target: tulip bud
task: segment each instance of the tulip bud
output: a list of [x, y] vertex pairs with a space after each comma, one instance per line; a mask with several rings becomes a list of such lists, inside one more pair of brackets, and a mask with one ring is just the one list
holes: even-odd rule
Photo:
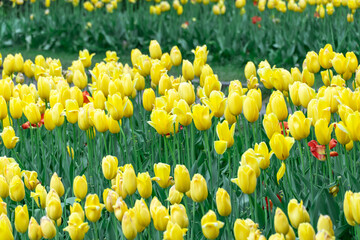
[[116, 176], [118, 164], [118, 160], [116, 157], [108, 155], [102, 159], [102, 171], [105, 178], [109, 180], [113, 179]]
[[172, 178], [170, 175], [170, 170], [171, 172], [170, 165], [162, 163], [157, 163], [159, 164], [154, 164], [154, 169], [155, 177], [152, 179], [154, 180], [158, 183], [160, 187], [165, 188], [173, 184]]
[[289, 155], [289, 153], [295, 141], [294, 138], [290, 137], [286, 137], [279, 133], [275, 133], [270, 140], [270, 146], [272, 150], [275, 154], [277, 158], [281, 160], [285, 160]]
[[55, 225], [54, 225], [53, 221], [46, 216], [45, 216], [41, 218], [40, 223], [41, 231], [45, 239], [50, 239], [54, 238], [57, 232], [56, 231]]
[[315, 239], [315, 232], [312, 226], [308, 223], [301, 223], [299, 226], [298, 232], [299, 238], [301, 240]]
[[3, 141], [3, 143], [7, 149], [13, 149], [16, 145], [16, 144], [19, 140], [19, 138], [15, 136], [15, 132], [13, 128], [10, 126], [4, 128], [2, 134], [1, 132], [1, 137]]
[[201, 221], [202, 231], [204, 235], [207, 239], [214, 239], [218, 237], [220, 228], [224, 227], [224, 223], [220, 221], [217, 221], [216, 214], [212, 210], [208, 210], [210, 211], [202, 217]]
[[8, 215], [2, 214], [0, 216], [0, 239], [9, 240], [14, 240], [14, 238], [12, 232], [12, 227], [10, 221], [7, 216]]
[[194, 86], [189, 82], [183, 82], [181, 83], [180, 84], [178, 90], [180, 97], [180, 98], [185, 100], [190, 107], [195, 101], [195, 97]]
[[288, 205], [288, 215], [291, 223], [294, 228], [298, 228], [301, 223], [308, 222], [310, 221], [309, 215], [304, 206], [303, 207], [303, 202], [298, 203], [296, 199], [291, 199]]
[[139, 225], [140, 225], [144, 228], [150, 225], [151, 219], [150, 212], [143, 198], [140, 200], [136, 200], [134, 208], [135, 212], [136, 219]]
[[18, 175], [15, 175], [11, 180], [9, 188], [9, 194], [12, 201], [18, 202], [24, 199], [25, 195], [25, 191], [24, 184]]
[[270, 114], [265, 114], [264, 117], [263, 122], [263, 126], [265, 130], [266, 134], [269, 139], [271, 139], [274, 134], [277, 133], [281, 133], [281, 129], [278, 118], [277, 117], [274, 113], [268, 113]]
[[155, 98], [155, 92], [150, 88], [146, 89], [145, 89], [143, 93], [143, 98], [142, 100], [143, 106], [146, 111], [150, 111], [154, 108]]
[[183, 195], [184, 194], [176, 190], [175, 186], [172, 186], [169, 191], [169, 195], [167, 200], [170, 201], [171, 204], [176, 204], [174, 203], [179, 204], [181, 202]]
[[88, 83], [88, 79], [86, 74], [83, 73], [79, 70], [75, 70], [73, 77], [73, 81], [74, 85], [81, 89], [81, 90], [85, 88], [86, 87]]
[[234, 179], [231, 179], [232, 182], [237, 184], [240, 188], [245, 194], [251, 194], [255, 191], [257, 179], [256, 178], [256, 174], [254, 170], [248, 165], [243, 165], [238, 168], [238, 178]]
[[63, 183], [61, 182], [61, 178], [59, 177], [58, 176], [56, 172], [52, 175], [52, 177], [50, 181], [50, 189], [54, 189], [57, 193], [59, 196], [59, 197], [63, 196], [65, 191]]
[[202, 131], [206, 130], [210, 128], [212, 123], [211, 121], [213, 114], [211, 113], [210, 115], [209, 110], [210, 110], [208, 106], [203, 106], [199, 104], [197, 104], [192, 107], [192, 114], [195, 126], [198, 130]]
[[105, 207], [106, 208], [108, 212], [114, 212], [114, 208], [113, 207], [116, 203], [116, 202], [119, 197], [119, 195], [114, 191], [108, 188], [104, 190], [103, 195], [103, 200]]
[[128, 208], [126, 204], [122, 198], [120, 196], [116, 201], [115, 205], [113, 206], [114, 210], [115, 217], [121, 222], [123, 218], [124, 213], [128, 210]]
[[123, 187], [127, 194], [130, 195], [134, 194], [137, 188], [137, 181], [135, 172], [133, 167], [131, 164], [127, 164], [123, 167]]
[[149, 49], [150, 55], [152, 59], [160, 59], [162, 55], [162, 51], [160, 46], [158, 42], [155, 40], [151, 40], [150, 42]]
[[330, 217], [327, 215], [320, 215], [319, 219], [318, 220], [317, 227], [317, 231], [319, 232], [323, 230], [327, 231], [331, 236], [334, 236], [333, 224]]
[[190, 187], [191, 195], [192, 200], [196, 202], [201, 202], [205, 200], [207, 198], [208, 194], [208, 190], [206, 181], [204, 177], [200, 174], [195, 174], [192, 179]]
[[315, 73], [319, 72], [320, 68], [320, 66], [318, 56], [316, 52], [312, 51], [311, 51], [307, 53], [306, 58], [306, 64], [308, 69], [311, 73]]
[[185, 80], [189, 81], [193, 80], [195, 72], [194, 74], [194, 68], [190, 61], [186, 60], [183, 60], [182, 67], [182, 74], [185, 79]]
[[86, 233], [88, 232], [89, 228], [88, 223], [84, 223], [79, 214], [75, 213], [74, 213], [69, 216], [68, 225], [68, 226], [64, 228], [64, 231], [67, 231], [69, 234], [71, 239], [76, 239], [80, 240], [84, 239]]
[[40, 225], [38, 223], [34, 217], [31, 217], [28, 228], [28, 236], [30, 240], [39, 240], [41, 239], [43, 234], [42, 234]]
[[[165, 231], [167, 225], [169, 220], [169, 215], [168, 211], [165, 207], [161, 205], [154, 208], [152, 212], [152, 216], [155, 229], [159, 231]], [[151, 209], [151, 206], [150, 207]]]
[[217, 209], [220, 215], [225, 217], [229, 215], [230, 215], [232, 209], [231, 206], [231, 202], [229, 194], [227, 193], [225, 189], [221, 188], [218, 188], [216, 195], [216, 201]]
[[284, 212], [279, 208], [277, 208], [276, 211], [275, 215], [274, 220], [275, 231], [278, 233], [286, 235], [289, 231], [289, 225], [288, 220]]
[[73, 190], [75, 197], [76, 197], [82, 200], [83, 199], [86, 197], [88, 189], [88, 186], [87, 181], [85, 175], [81, 175], [83, 176], [77, 176], [74, 178], [73, 185]]
[[170, 54], [170, 56], [172, 64], [172, 65], [177, 66], [179, 66], [180, 65], [182, 60], [182, 56], [180, 51], [178, 47], [176, 46], [175, 46], [171, 49]]
[[73, 206], [70, 206], [70, 215], [74, 213], [75, 213], [79, 215], [81, 219], [81, 221], [84, 221], [85, 219], [85, 213], [82, 207], [78, 202], [74, 202]]
[[256, 121], [258, 119], [259, 115], [259, 110], [256, 102], [254, 98], [249, 96], [247, 96], [244, 101], [243, 104], [243, 111], [244, 115], [247, 120], [247, 121], [251, 122], [251, 123]]
[[57, 193], [54, 189], [51, 189], [46, 198], [46, 212], [48, 217], [54, 221], [60, 219], [62, 214], [62, 208], [60, 198]]
[[132, 217], [129, 210], [125, 212], [123, 217], [122, 220], [122, 231], [124, 235], [127, 239], [135, 239], [137, 234], [137, 230], [135, 224], [133, 223], [137, 220], [135, 220], [135, 216]]
[[137, 189], [139, 193], [142, 198], [146, 199], [150, 197], [152, 193], [152, 184], [150, 176], [148, 172], [143, 172], [145, 173], [138, 173], [137, 180]]
[[187, 215], [185, 207], [181, 204], [175, 204], [170, 207], [170, 222], [176, 223], [177, 224], [182, 228], [187, 228], [189, 224], [189, 220]]
[[27, 231], [29, 223], [29, 215], [27, 205], [23, 205], [25, 206], [17, 206], [15, 209], [15, 222], [14, 224], [17, 232], [18, 231], [20, 233], [24, 233]]
[[53, 119], [53, 116], [52, 109], [46, 109], [44, 116], [44, 124], [45, 128], [49, 131], [52, 131], [56, 127], [55, 123]]
[[36, 186], [40, 183], [38, 179], [37, 178], [37, 172], [33, 171], [23, 171], [22, 174], [24, 178], [24, 182], [26, 187], [30, 190], [34, 190]]
[[36, 123], [40, 122], [41, 118], [39, 107], [35, 104], [33, 103], [29, 103], [31, 104], [26, 105], [24, 109], [24, 113], [26, 118], [28, 119], [31, 124], [38, 124]]
[[33, 192], [31, 192], [31, 196], [34, 200], [36, 203], [38, 207], [45, 208], [46, 206], [46, 201], [47, 193], [45, 188], [40, 184], [38, 184], [35, 189], [35, 193]]
[[250, 79], [252, 76], [256, 76], [256, 69], [255, 64], [251, 61], [249, 61], [245, 66], [244, 71], [245, 77], [246, 79]]
[[176, 165], [174, 172], [175, 182], [175, 187], [177, 191], [184, 193], [190, 190], [190, 175], [188, 170], [185, 165]]
[[21, 99], [18, 97], [14, 98], [11, 98], [10, 101], [9, 105], [11, 117], [15, 119], [17, 119], [21, 118], [23, 114], [22, 111]]
[[333, 129], [333, 125], [332, 123], [329, 127], [327, 120], [322, 118], [323, 119], [319, 119], [315, 124], [315, 134], [318, 141], [321, 145], [328, 145], [331, 139], [331, 134]]
[[19, 54], [15, 54], [14, 61], [15, 61], [14, 64], [14, 71], [17, 72], [22, 72], [23, 70], [24, 61], [22, 56], [21, 53], [17, 53]]
[[100, 204], [99, 199], [99, 197], [95, 194], [89, 194], [86, 199], [85, 206], [85, 211], [86, 217], [89, 221], [93, 222], [97, 222], [100, 218], [101, 216], [101, 212], [104, 207], [104, 204]]

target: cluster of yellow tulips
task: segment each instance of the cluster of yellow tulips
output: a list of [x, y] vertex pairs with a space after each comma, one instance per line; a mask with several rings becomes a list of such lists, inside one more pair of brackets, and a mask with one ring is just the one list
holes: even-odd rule
[[[301, 0], [297, 1], [293, 0], [288, 1], [278, 0], [262, 0], [253, 2], [262, 13], [266, 8], [270, 10], [274, 9], [275, 10], [283, 13], [287, 11], [291, 11], [301, 13], [307, 8], [307, 5], [316, 5], [315, 16], [317, 17], [324, 18], [326, 14], [330, 16], [333, 15], [336, 9], [343, 6], [349, 9], [349, 13], [347, 15], [347, 19], [349, 22], [353, 22], [353, 16], [359, 6], [358, 1], [354, 0]], [[154, 14], [159, 15], [170, 10], [171, 9], [171, 5], [178, 15], [182, 15], [185, 6], [188, 2], [188, 0], [175, 0], [171, 3], [167, 1], [155, 0], [153, 5], [146, 5], [149, 9], [150, 14]], [[107, 13], [112, 13], [118, 9], [118, 4], [122, 2], [121, 0], [93, 0], [89, 1], [84, 1], [82, 5], [85, 10], [89, 12], [93, 12], [99, 9], [105, 8]], [[214, 15], [223, 15], [226, 11], [225, 1], [221, 0], [191, 0], [191, 4], [200, 4], [205, 6], [210, 4], [210, 2], [214, 3], [212, 6], [212, 11]], [[235, 7], [241, 10], [240, 13], [244, 15], [245, 11], [246, 0], [235, 0]], [[24, 4], [24, 0], [10, 0], [13, 2], [13, 6]], [[71, 0], [67, 2], [71, 2], [74, 7], [79, 7], [80, 1], [78, 0]], [[51, 0], [45, 0], [44, 5], [47, 8], [51, 6]], [[128, 0], [129, 4], [135, 4], [137, 0]], [[36, 0], [32, 0], [28, 3], [35, 4]], [[150, 4], [151, 0], [147, 0]], [[47, 14], [50, 12], [47, 10]]]
[[[93, 66], [92, 55], [86, 50], [80, 51], [78, 60], [73, 61], [68, 69], [63, 69], [60, 60], [37, 56], [34, 61], [24, 60], [21, 54], [7, 55], [0, 63], [3, 69], [0, 84], [0, 110], [2, 145], [0, 163], [0, 239], [48, 239], [57, 238], [83, 239], [91, 236], [96, 239], [125, 237], [130, 240], [139, 237], [171, 239], [198, 238], [201, 231], [206, 239], [222, 238], [251, 239], [286, 239], [334, 239], [343, 235], [360, 238], [359, 224], [358, 195], [356, 187], [360, 120], [360, 77], [357, 57], [354, 52], [338, 53], [328, 44], [318, 52], [311, 51], [306, 56], [301, 69], [295, 67], [290, 70], [270, 65], [266, 60], [259, 63], [248, 62], [244, 69], [246, 89], [240, 80], [231, 81], [227, 90], [207, 62], [208, 51], [206, 45], [196, 47], [193, 61], [183, 59], [179, 48], [175, 45], [168, 54], [163, 52], [159, 43], [153, 39], [149, 46], [149, 55], [134, 48], [131, 53], [131, 65], [120, 63], [116, 52], [106, 51], [106, 58]], [[320, 213], [317, 206], [320, 198], [330, 203]], [[181, 67], [181, 76], [170, 75], [172, 68]], [[263, 94], [267, 92], [271, 95], [264, 105]], [[348, 221], [346, 225], [338, 219], [339, 215]], [[312, 225], [317, 221], [317, 233]]]

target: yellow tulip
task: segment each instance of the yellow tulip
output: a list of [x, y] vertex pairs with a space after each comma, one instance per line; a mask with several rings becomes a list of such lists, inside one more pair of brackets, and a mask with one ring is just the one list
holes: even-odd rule
[[204, 87], [205, 80], [207, 76], [213, 75], [213, 71], [211, 67], [207, 64], [205, 64], [202, 69], [202, 71], [200, 77], [200, 86], [203, 87]]
[[283, 95], [280, 91], [276, 91], [271, 94], [268, 105], [267, 104], [266, 113], [268, 114], [272, 112], [276, 115], [280, 122], [286, 119], [288, 115], [288, 112], [285, 100]]
[[327, 215], [320, 215], [320, 216], [317, 223], [317, 230], [318, 232], [322, 231], [326, 231], [327, 232], [332, 236], [334, 236], [333, 224], [330, 217]]
[[206, 130], [210, 128], [212, 123], [211, 121], [213, 114], [212, 112], [210, 115], [209, 111], [209, 107], [207, 106], [203, 106], [199, 104], [197, 104], [192, 107], [192, 114], [195, 126], [198, 130], [202, 131]]
[[192, 82], [181, 82], [178, 89], [179, 96], [180, 94], [180, 98], [185, 100], [190, 107], [195, 101], [195, 97], [194, 86], [190, 83]]
[[171, 61], [174, 66], [178, 66], [180, 65], [182, 60], [182, 56], [181, 52], [177, 46], [175, 46], [171, 49], [170, 54]]
[[103, 192], [103, 200], [105, 207], [108, 212], [114, 212], [114, 208], [113, 207], [116, 203], [116, 201], [119, 197], [118, 193], [108, 188], [106, 188]]
[[189, 224], [189, 220], [187, 215], [185, 207], [181, 204], [174, 204], [170, 206], [170, 221], [168, 222], [172, 222], [177, 224], [182, 228], [187, 228]]
[[180, 203], [182, 199], [184, 194], [176, 190], [175, 186], [172, 186], [169, 191], [169, 195], [167, 199], [171, 204], [178, 204]]
[[222, 117], [224, 113], [226, 104], [226, 98], [225, 98], [223, 93], [219, 91], [212, 91], [210, 94], [210, 95], [209, 99], [203, 99], [204, 104], [206, 104], [211, 110], [212, 114], [216, 117]]
[[162, 51], [160, 46], [158, 42], [156, 40], [152, 40], [150, 41], [149, 50], [151, 58], [156, 59], [160, 59], [162, 55]]
[[326, 87], [330, 86], [330, 83], [333, 77], [333, 71], [331, 70], [323, 70], [325, 71], [321, 71], [321, 74], [322, 80], [325, 86], [328, 86]]
[[158, 134], [163, 135], [169, 134], [169, 133], [174, 131], [174, 125], [176, 117], [176, 116], [168, 114], [165, 110], [159, 110], [155, 109], [157, 110], [153, 110], [150, 116], [151, 120], [152, 121], [148, 121], [148, 124], [152, 126], [158, 133]]
[[308, 106], [307, 117], [312, 119], [312, 124], [315, 125], [315, 124], [318, 120], [322, 118], [326, 119], [329, 124], [331, 116], [330, 107], [327, 101], [323, 98], [319, 98], [321, 99], [313, 99], [309, 102]]
[[79, 109], [78, 102], [76, 100], [68, 99], [65, 104], [66, 114], [67, 119], [70, 123], [75, 124], [78, 120], [78, 113]]
[[331, 135], [333, 128], [334, 125], [332, 124], [331, 123], [329, 127], [326, 119], [319, 119], [315, 124], [315, 134], [319, 144], [324, 145], [328, 145], [331, 139]]
[[74, 202], [73, 206], [70, 206], [70, 214], [77, 213], [80, 217], [83, 222], [85, 219], [85, 213], [82, 207], [78, 202]]
[[206, 181], [204, 177], [200, 174], [195, 174], [192, 179], [191, 182], [190, 186], [191, 196], [192, 200], [196, 202], [201, 202], [205, 200], [207, 198], [208, 194], [208, 190]]
[[12, 232], [12, 227], [10, 221], [7, 216], [8, 215], [2, 214], [0, 216], [0, 239], [13, 240], [14, 240], [14, 238]]
[[354, 52], [347, 52], [346, 54], [347, 66], [347, 70], [351, 71], [350, 72], [354, 73], [358, 66], [358, 61], [356, 56]]
[[248, 121], [252, 123], [256, 121], [258, 119], [259, 115], [259, 110], [256, 101], [253, 97], [247, 95], [243, 103], [243, 111], [244, 115], [247, 120]]
[[[88, 50], [86, 49], [85, 49], [81, 51], [80, 49], [79, 54], [79, 58], [83, 64], [85, 68], [87, 68], [91, 66], [91, 62], [92, 58], [95, 54], [95, 53], [90, 54]], [[84, 4], [85, 6], [85, 3]]]
[[277, 182], [279, 185], [279, 182], [282, 178], [284, 175], [286, 170], [286, 166], [284, 162], [283, 163], [282, 161], [281, 166], [278, 171], [276, 177], [277, 175]]
[[298, 230], [299, 240], [302, 240], [315, 239], [315, 232], [311, 224], [307, 223], [301, 223]]
[[297, 82], [301, 82], [301, 76], [302, 78], [301, 73], [299, 69], [300, 68], [295, 67], [293, 68], [291, 68], [291, 75], [294, 81], [294, 83]]
[[[255, 224], [251, 219], [245, 219], [247, 220], [241, 219], [236, 219], [235, 223], [234, 224], [234, 235], [236, 240], [248, 239], [251, 233], [251, 235], [255, 235], [258, 230], [257, 231], [258, 225], [259, 224]], [[256, 237], [258, 236], [253, 236]]]
[[196, 56], [193, 63], [194, 69], [194, 74], [196, 77], [200, 77], [202, 70], [202, 69], [205, 64], [206, 63], [202, 61], [204, 60], [200, 58], [196, 58]]
[[290, 98], [292, 102], [295, 106], [300, 106], [301, 104], [301, 102], [299, 96], [299, 89], [302, 83], [295, 81], [294, 83], [289, 86], [289, 90]]
[[138, 173], [137, 178], [137, 189], [139, 193], [139, 194], [142, 198], [146, 199], [150, 197], [152, 193], [152, 185], [151, 178], [148, 172], [143, 172], [145, 173]]
[[112, 156], [108, 155], [102, 159], [102, 171], [105, 178], [109, 180], [113, 179], [116, 175], [117, 174], [118, 160], [115, 156]]
[[55, 125], [57, 126], [61, 126], [63, 124], [64, 120], [63, 112], [64, 108], [62, 104], [60, 103], [56, 103], [51, 110], [52, 115], [52, 119]]
[[115, 217], [116, 217], [118, 221], [122, 221], [124, 214], [128, 209], [127, 205], [126, 204], [122, 198], [123, 197], [119, 197], [116, 201], [115, 205], [113, 206], [114, 210]]
[[349, 113], [346, 117], [346, 119], [345, 121], [347, 129], [349, 133], [350, 139], [353, 141], [359, 141], [360, 139], [360, 131], [359, 133], [360, 125], [360, 121], [359, 123], [360, 118], [360, 114], [357, 110], [356, 112]]
[[216, 193], [216, 201], [217, 209], [219, 213], [219, 215], [226, 217], [226, 216], [230, 215], [232, 209], [231, 206], [231, 202], [230, 197], [226, 190], [222, 188], [218, 188], [218, 189]]
[[34, 217], [31, 217], [28, 228], [28, 236], [30, 240], [39, 240], [41, 239], [43, 234], [42, 234], [40, 225], [39, 224]]
[[352, 226], [355, 226], [356, 224], [354, 216], [353, 203], [354, 193], [350, 191], [346, 191], [344, 199], [343, 208], [344, 209], [344, 213], [347, 223]]
[[268, 113], [270, 114], [265, 114], [264, 117], [263, 122], [263, 126], [265, 130], [266, 134], [269, 139], [271, 139], [274, 134], [277, 133], [281, 133], [281, 129], [278, 118], [277, 117], [275, 114], [276, 113]]
[[285, 160], [289, 155], [289, 153], [295, 141], [294, 142], [294, 138], [290, 137], [285, 137], [281, 134], [279, 133], [275, 133], [270, 140], [270, 146], [272, 150], [275, 154], [277, 158], [281, 160]]
[[314, 73], [310, 72], [306, 67], [303, 69], [302, 76], [302, 82], [306, 84], [310, 87], [312, 87], [314, 85], [315, 77]]
[[190, 125], [192, 121], [192, 117], [190, 108], [186, 101], [184, 99], [180, 99], [180, 100], [176, 102], [172, 110], [174, 115], [176, 115], [176, 121], [178, 121], [181, 125], [186, 126]]
[[164, 238], [162, 239], [177, 239], [182, 240], [186, 233], [187, 229], [183, 229], [176, 223], [172, 223], [174, 222], [169, 221], [167, 225], [166, 230], [164, 233]]
[[21, 53], [17, 53], [19, 54], [15, 54], [14, 59], [15, 57], [14, 61], [15, 61], [14, 67], [14, 71], [17, 72], [21, 72], [23, 71], [23, 67], [24, 61], [22, 56]]
[[322, 68], [328, 69], [332, 67], [332, 60], [335, 55], [335, 54], [333, 51], [331, 44], [326, 44], [325, 47], [320, 49], [319, 54], [319, 62]]
[[[136, 217], [136, 225], [140, 225], [136, 227], [143, 229], [150, 225], [151, 219], [151, 217], [150, 212], [144, 199], [140, 199], [142, 200], [136, 200], [134, 208], [134, 212]], [[139, 228], [138, 230], [139, 233]]]
[[211, 92], [214, 91], [221, 91], [222, 84], [221, 83], [218, 79], [218, 76], [215, 74], [213, 74], [206, 77], [204, 83], [204, 87], [203, 87], [206, 97], [210, 97]]
[[15, 175], [11, 180], [9, 187], [9, 193], [11, 200], [16, 201], [14, 202], [19, 202], [23, 200], [25, 196], [25, 191], [24, 184], [18, 175]]
[[53, 113], [52, 109], [46, 109], [45, 113], [44, 114], [44, 124], [45, 128], [49, 131], [52, 131], [56, 127], [55, 123], [53, 119]]
[[173, 182], [171, 175], [170, 177], [170, 172], [171, 170], [170, 165], [162, 163], [157, 163], [159, 164], [154, 164], [154, 169], [155, 177], [152, 179], [154, 180], [158, 183], [160, 187], [165, 188], [166, 188], [174, 183]]
[[306, 84], [305, 83], [301, 83], [299, 86], [298, 92], [298, 96], [300, 101], [300, 104], [305, 108], [307, 108], [310, 101], [314, 98], [315, 98], [316, 94], [314, 89], [310, 87]]
[[137, 180], [135, 172], [133, 167], [131, 164], [127, 164], [122, 168], [123, 174], [123, 187], [127, 194], [130, 195], [134, 194], [136, 192], [137, 186]]
[[231, 179], [232, 182], [237, 184], [240, 188], [245, 194], [251, 194], [255, 191], [256, 187], [256, 181], [257, 183], [256, 175], [255, 171], [248, 165], [243, 165], [238, 168], [237, 178], [235, 179]]
[[275, 231], [278, 233], [286, 235], [289, 231], [289, 225], [288, 220], [284, 212], [279, 208], [277, 208], [275, 214], [274, 221]]
[[194, 68], [191, 62], [187, 60], [183, 60], [182, 65], [182, 74], [185, 80], [190, 81], [194, 79], [195, 71], [194, 73]]
[[303, 205], [303, 202], [298, 203], [296, 199], [291, 199], [288, 205], [287, 211], [288, 209], [288, 215], [291, 223], [294, 228], [298, 228], [300, 224], [306, 222], [310, 222], [310, 218], [308, 213]]
[[54, 224], [53, 221], [46, 216], [45, 216], [41, 218], [40, 223], [41, 230], [42, 234], [45, 239], [50, 239], [54, 238], [57, 232]]
[[54, 189], [57, 193], [59, 196], [59, 197], [63, 196], [65, 192], [63, 183], [61, 182], [61, 178], [59, 177], [58, 176], [56, 172], [52, 175], [50, 183], [50, 189]]
[[31, 104], [26, 105], [23, 111], [24, 111], [25, 116], [29, 121], [32, 124], [38, 124], [36, 123], [40, 122], [41, 118], [39, 107], [35, 104], [33, 103], [29, 103]]
[[53, 189], [51, 189], [46, 198], [46, 210], [47, 216], [51, 219], [55, 221], [61, 218], [62, 212], [62, 210], [60, 198], [56, 191]]
[[27, 206], [26, 204], [23, 206], [17, 206], [15, 209], [15, 222], [14, 224], [17, 232], [21, 233], [25, 233], [27, 231], [29, 223], [29, 215]]
[[229, 130], [229, 125], [227, 121], [228, 120], [226, 120], [221, 123], [218, 123], [217, 127], [216, 125], [216, 132], [218, 136], [219, 140], [228, 142], [227, 143], [227, 148], [229, 148], [234, 144], [234, 140], [235, 124], [232, 125], [230, 129]]
[[3, 201], [3, 200], [0, 196], [0, 215], [4, 214], [7, 215], [7, 203]]
[[255, 143], [254, 149], [255, 153], [261, 155], [262, 157], [260, 158], [259, 167], [264, 170], [268, 168], [270, 164], [270, 159], [273, 154], [273, 151], [269, 151], [269, 150], [265, 142], [261, 142], [260, 144]]
[[69, 226], [65, 227], [63, 231], [67, 231], [69, 234], [71, 239], [75, 240], [80, 240], [84, 239], [85, 235], [88, 231], [90, 227], [89, 227], [87, 222], [84, 222], [81, 218], [78, 213], [74, 213], [69, 216], [68, 225]]
[[3, 143], [7, 149], [13, 149], [16, 145], [16, 144], [19, 140], [19, 138], [15, 136], [15, 132], [13, 128], [10, 126], [7, 127], [6, 126], [1, 134], [1, 138], [2, 136]]
[[167, 74], [168, 73], [164, 73], [161, 77], [159, 81], [158, 91], [160, 95], [165, 95], [166, 91], [167, 91], [173, 88], [171, 79], [170, 78]]
[[175, 186], [176, 190], [182, 193], [185, 193], [190, 190], [190, 175], [188, 170], [185, 165], [176, 165], [174, 172], [175, 184]]
[[73, 81], [74, 85], [82, 90], [83, 89], [87, 86], [88, 82], [88, 80], [87, 75], [79, 70], [75, 70], [74, 73], [73, 77]]
[[331, 61], [332, 65], [337, 73], [341, 75], [345, 73], [346, 71], [347, 60], [343, 54], [341, 53], [335, 53], [335, 55], [332, 59]]
[[88, 196], [87, 194], [85, 205], [85, 211], [86, 217], [89, 221], [93, 222], [97, 222], [100, 218], [101, 216], [101, 212], [104, 207], [104, 204], [100, 204], [99, 199], [99, 197], [95, 194], [89, 194]]
[[[134, 222], [136, 221], [135, 216], [130, 212], [132, 211], [128, 210], [124, 213], [124, 215], [122, 219], [122, 231], [124, 235], [127, 239], [135, 239], [137, 234], [137, 230], [135, 225]], [[134, 216], [131, 216], [132, 215]]]
[[147, 111], [152, 111], [153, 107], [154, 109], [155, 97], [155, 92], [150, 88], [144, 90], [143, 95], [142, 101], [144, 109]]
[[250, 79], [252, 76], [256, 76], [256, 69], [255, 64], [251, 61], [249, 61], [245, 66], [244, 70], [244, 74], [246, 79]]
[[237, 116], [241, 113], [243, 109], [243, 105], [244, 99], [245, 97], [240, 95], [238, 92], [234, 91], [230, 93], [228, 99], [228, 104], [229, 110], [232, 115]]
[[88, 189], [88, 186], [87, 181], [85, 175], [81, 175], [83, 176], [77, 176], [74, 178], [73, 185], [73, 189], [75, 197], [76, 197], [82, 200], [83, 199], [86, 197]]
[[296, 140], [300, 140], [306, 138], [307, 138], [310, 133], [311, 121], [311, 119], [305, 117], [302, 111], [297, 111], [292, 115], [290, 115], [288, 121], [289, 129], [291, 134], [294, 138]]
[[255, 171], [256, 177], [259, 177], [260, 173], [259, 162], [262, 160], [263, 156], [258, 154], [256, 154], [254, 150], [250, 148], [246, 151], [245, 151], [241, 157], [241, 165], [247, 165], [249, 166]]
[[311, 51], [307, 53], [306, 58], [306, 64], [307, 68], [311, 73], [315, 73], [319, 72], [320, 68], [319, 58], [317, 53], [313, 51]]
[[343, 145], [347, 145], [351, 140], [349, 134], [349, 133], [345, 124], [341, 121], [337, 123], [336, 124], [335, 131], [336, 137], [339, 143]]
[[133, 84], [134, 86], [136, 91], [140, 91], [144, 90], [145, 86], [145, 79], [142, 75], [141, 76], [139, 72], [136, 72], [136, 73], [133, 79]]
[[40, 184], [38, 184], [35, 189], [35, 192], [31, 192], [31, 196], [34, 200], [36, 202], [37, 206], [43, 209], [46, 207], [46, 201], [47, 193], [45, 187], [44, 187]]
[[30, 190], [34, 190], [36, 186], [40, 183], [38, 179], [37, 180], [38, 175], [37, 172], [33, 171], [24, 171], [23, 170], [22, 175], [24, 178], [24, 182], [26, 187]]
[[224, 223], [220, 221], [217, 220], [215, 212], [211, 211], [213, 210], [208, 210], [210, 211], [204, 215], [201, 220], [202, 231], [204, 235], [207, 239], [215, 239], [217, 238], [219, 234], [219, 230], [224, 226]]
[[21, 101], [19, 97], [15, 97], [17, 98], [11, 98], [9, 104], [10, 113], [12, 118], [17, 119], [21, 118], [23, 114], [22, 110]]
[[155, 229], [159, 231], [165, 231], [167, 225], [169, 221], [169, 216], [168, 209], [161, 205], [154, 207], [154, 208], [152, 212], [152, 216]]

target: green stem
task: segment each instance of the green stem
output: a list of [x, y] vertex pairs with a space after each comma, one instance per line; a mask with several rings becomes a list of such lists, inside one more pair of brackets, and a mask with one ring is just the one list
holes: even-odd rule
[[309, 169], [310, 173], [309, 177], [310, 181], [310, 189], [312, 198], [312, 200], [314, 196], [313, 193], [313, 174], [312, 163], [311, 159], [312, 160], [310, 156], [310, 151], [308, 147], [308, 143], [306, 138], [305, 140], [304, 138], [305, 146], [306, 151], [309, 164]]
[[169, 163], [168, 156], [168, 150], [166, 142], [166, 136], [163, 136], [164, 143], [165, 155], [165, 163]]
[[191, 168], [190, 161], [191, 160], [190, 157], [190, 153], [189, 138], [189, 130], [190, 130], [188, 126], [185, 130], [185, 135], [186, 133], [185, 140], [186, 144], [187, 160], [187, 168]]
[[333, 181], [333, 176], [331, 162], [330, 154], [330, 150], [329, 145], [326, 145], [326, 158], [327, 166], [329, 174], [329, 179], [331, 184]]
[[105, 132], [103, 132], [102, 135], [104, 146], [105, 152], [107, 157], [108, 154], [109, 155], [107, 147], [106, 137], [105, 136]]
[[93, 223], [94, 228], [93, 229], [95, 240], [99, 240], [99, 236], [96, 222]]
[[351, 170], [350, 163], [348, 158], [348, 154], [346, 148], [345, 144], [344, 146], [343, 144], [344, 154], [344, 155], [346, 167], [348, 171], [347, 176], [348, 184], [349, 189], [350, 187], [350, 174]]
[[204, 139], [205, 149], [206, 147], [205, 151], [206, 151], [209, 163], [208, 162], [209, 167], [210, 179], [210, 193], [213, 189], [212, 188], [213, 173], [212, 172], [212, 159], [211, 157], [209, 143], [208, 133], [205, 129], [204, 134]]
[[300, 160], [302, 165], [302, 174], [305, 178], [305, 164], [303, 158], [302, 148], [301, 143], [302, 142], [298, 141], [298, 147], [300, 156]]
[[256, 135], [256, 131], [255, 126], [256, 122], [252, 123], [251, 124], [253, 137], [254, 141], [253, 139], [254, 143], [254, 145], [257, 141]]
[[[239, 117], [242, 121], [242, 127], [243, 127], [242, 129], [245, 135], [245, 140], [246, 138], [245, 144], [247, 150], [249, 147], [247, 132], [246, 122], [245, 118], [243, 118], [240, 114]], [[241, 133], [240, 128], [239, 129], [239, 133]], [[241, 134], [240, 137], [241, 139]]]

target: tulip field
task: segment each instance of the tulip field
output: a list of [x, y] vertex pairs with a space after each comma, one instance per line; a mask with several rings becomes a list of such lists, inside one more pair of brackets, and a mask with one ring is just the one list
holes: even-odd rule
[[[246, 81], [234, 80], [224, 85], [207, 61], [209, 51], [206, 45], [198, 46], [193, 50], [194, 57], [186, 59], [180, 47], [173, 46], [169, 52], [163, 52], [157, 40], [152, 40], [146, 50], [132, 49], [131, 64], [121, 63], [115, 51], [103, 53], [104, 61], [92, 62], [93, 54], [87, 50], [81, 51], [70, 67], [62, 69], [61, 59], [44, 58], [41, 54], [34, 59], [24, 59], [20, 52], [1, 57], [2, 77], [0, 84], [1, 153], [0, 164], [0, 240], [22, 239], [179, 239], [301, 239], [360, 239], [360, 226], [359, 142], [360, 138], [360, 76], [357, 57], [354, 52], [339, 53], [334, 51], [332, 45], [326, 44], [318, 51], [309, 51], [300, 67], [286, 69], [264, 60], [256, 64], [249, 60], [243, 70]], [[181, 76], [172, 76], [169, 71], [178, 68]], [[263, 93], [267, 93], [270, 97], [265, 100]]]

